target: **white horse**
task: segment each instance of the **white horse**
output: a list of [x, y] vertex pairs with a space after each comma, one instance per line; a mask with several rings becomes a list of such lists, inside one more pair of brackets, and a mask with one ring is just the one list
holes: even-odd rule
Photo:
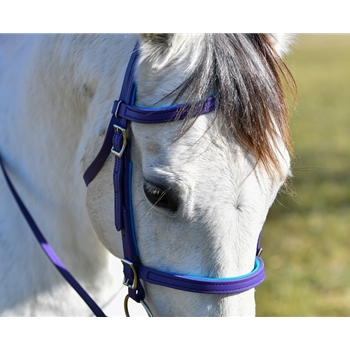
[[[148, 34], [142, 35], [0, 35], [0, 152], [4, 165], [18, 192], [40, 228], [65, 265], [108, 315], [122, 315], [125, 288], [122, 284], [122, 266], [116, 257], [123, 258], [121, 238], [114, 225], [113, 196], [113, 156], [109, 158], [95, 179], [86, 188], [82, 176], [103, 143], [113, 101], [119, 96], [126, 66], [136, 42], [140, 41], [140, 54], [135, 75], [137, 89], [135, 105], [153, 107], [199, 100], [215, 94], [218, 104], [216, 111], [189, 120], [151, 125], [132, 123], [129, 136], [132, 140], [134, 221], [140, 257], [144, 265], [164, 271], [213, 278], [245, 275], [253, 269], [257, 240], [270, 207], [290, 171], [290, 144], [287, 114], [278, 71], [285, 69], [280, 57], [290, 43], [285, 36], [205, 34], [195, 35]], [[0, 172], [0, 316], [88, 316], [92, 313], [51, 264], [40, 249]], [[155, 316], [227, 316], [255, 314], [254, 289], [233, 295], [219, 295], [190, 293], [144, 282], [147, 303]]]

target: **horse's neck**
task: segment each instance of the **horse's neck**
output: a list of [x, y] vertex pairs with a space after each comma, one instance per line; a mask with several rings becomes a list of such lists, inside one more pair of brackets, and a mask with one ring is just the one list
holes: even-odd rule
[[[47, 56], [43, 56], [41, 61], [28, 50], [23, 61], [19, 60], [13, 71], [6, 73], [8, 81], [15, 81], [14, 87], [1, 88], [1, 111], [2, 127], [0, 148], [14, 183], [41, 230], [67, 267], [91, 291], [101, 298], [100, 291], [104, 290], [108, 292], [113, 284], [109, 269], [109, 254], [97, 239], [90, 222], [85, 205], [86, 189], [83, 181], [82, 152], [80, 142], [84, 127], [85, 105], [73, 106], [74, 84], [69, 85], [69, 69], [63, 70], [50, 64], [50, 55], [54, 52], [47, 49]], [[40, 293], [58, 288], [63, 281], [39, 249], [32, 234], [20, 214], [1, 176], [0, 182], [1, 198], [0, 220], [2, 227], [0, 238], [6, 243], [0, 247], [0, 266], [6, 270], [5, 287], [7, 294], [0, 299], [13, 299], [13, 304], [20, 303], [28, 296], [37, 298]], [[3, 97], [16, 96], [12, 101]], [[23, 43], [22, 54], [27, 50]], [[67, 309], [71, 308], [67, 299], [67, 304]], [[34, 42], [27, 45], [34, 47]], [[66, 89], [61, 85], [66, 82]]]

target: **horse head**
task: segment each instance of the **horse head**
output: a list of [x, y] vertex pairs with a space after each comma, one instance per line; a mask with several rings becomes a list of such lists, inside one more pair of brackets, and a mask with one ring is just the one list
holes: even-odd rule
[[[140, 54], [136, 63], [134, 105], [153, 111], [162, 107], [192, 103], [188, 118], [164, 123], [147, 124], [131, 122], [127, 133], [131, 146], [133, 222], [140, 259], [145, 266], [170, 273], [196, 277], [221, 279], [249, 274], [253, 270], [258, 239], [269, 209], [290, 171], [290, 139], [285, 98], [282, 89], [281, 77], [288, 77], [289, 73], [280, 57], [288, 46], [283, 37], [262, 35], [225, 35], [146, 34], [139, 37]], [[147, 303], [154, 314], [161, 316], [210, 316], [255, 315], [254, 289], [240, 293], [219, 295], [188, 292], [144, 282]], [[113, 160], [112, 156], [87, 190], [87, 207], [95, 230], [106, 248], [117, 257], [123, 258], [122, 240], [114, 225]], [[200, 104], [210, 96], [215, 96], [216, 110], [204, 114], [198, 113]], [[92, 147], [95, 133], [90, 136], [85, 163], [86, 167], [97, 150]]]

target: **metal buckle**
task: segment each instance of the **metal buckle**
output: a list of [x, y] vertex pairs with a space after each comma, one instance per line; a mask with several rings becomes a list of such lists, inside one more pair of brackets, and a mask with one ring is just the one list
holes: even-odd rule
[[121, 150], [119, 152], [114, 149], [114, 146], [112, 147], [111, 152], [114, 155], [120, 158], [121, 158], [125, 150], [127, 143], [127, 134], [126, 129], [119, 126], [115, 124], [113, 126], [115, 132], [118, 133], [121, 131], [122, 132], [123, 142]]
[[[129, 295], [126, 295], [125, 299], [124, 300], [124, 310], [126, 317], [130, 317], [129, 311], [128, 309], [128, 305]], [[141, 304], [144, 308], [148, 316], [149, 317], [153, 317], [153, 315], [151, 311], [145, 301], [141, 300], [140, 302]]]
[[136, 271], [133, 263], [126, 259], [121, 259], [122, 264], [124, 265], [124, 264], [128, 265], [131, 269], [133, 273], [133, 280], [131, 285], [130, 282], [130, 281], [124, 277], [123, 284], [129, 288], [133, 290], [136, 290], [137, 288], [137, 273]]

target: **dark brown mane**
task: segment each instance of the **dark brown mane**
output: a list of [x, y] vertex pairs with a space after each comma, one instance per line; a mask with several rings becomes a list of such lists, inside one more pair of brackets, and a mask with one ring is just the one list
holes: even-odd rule
[[[295, 83], [291, 74], [286, 66], [274, 49], [267, 34], [206, 34], [205, 39], [205, 50], [200, 57], [195, 69], [187, 80], [177, 89], [175, 102], [184, 98], [190, 101], [202, 101], [210, 94], [214, 93], [217, 97], [217, 110], [225, 119], [225, 124], [229, 131], [246, 152], [254, 156], [257, 161], [262, 163], [271, 176], [277, 170], [281, 175], [281, 169], [273, 146], [277, 146], [279, 134], [291, 154], [292, 152], [287, 105], [283, 87], [283, 80], [287, 82], [287, 86], [294, 92]], [[193, 111], [198, 107], [193, 106]], [[182, 132], [187, 132], [185, 127]]]

